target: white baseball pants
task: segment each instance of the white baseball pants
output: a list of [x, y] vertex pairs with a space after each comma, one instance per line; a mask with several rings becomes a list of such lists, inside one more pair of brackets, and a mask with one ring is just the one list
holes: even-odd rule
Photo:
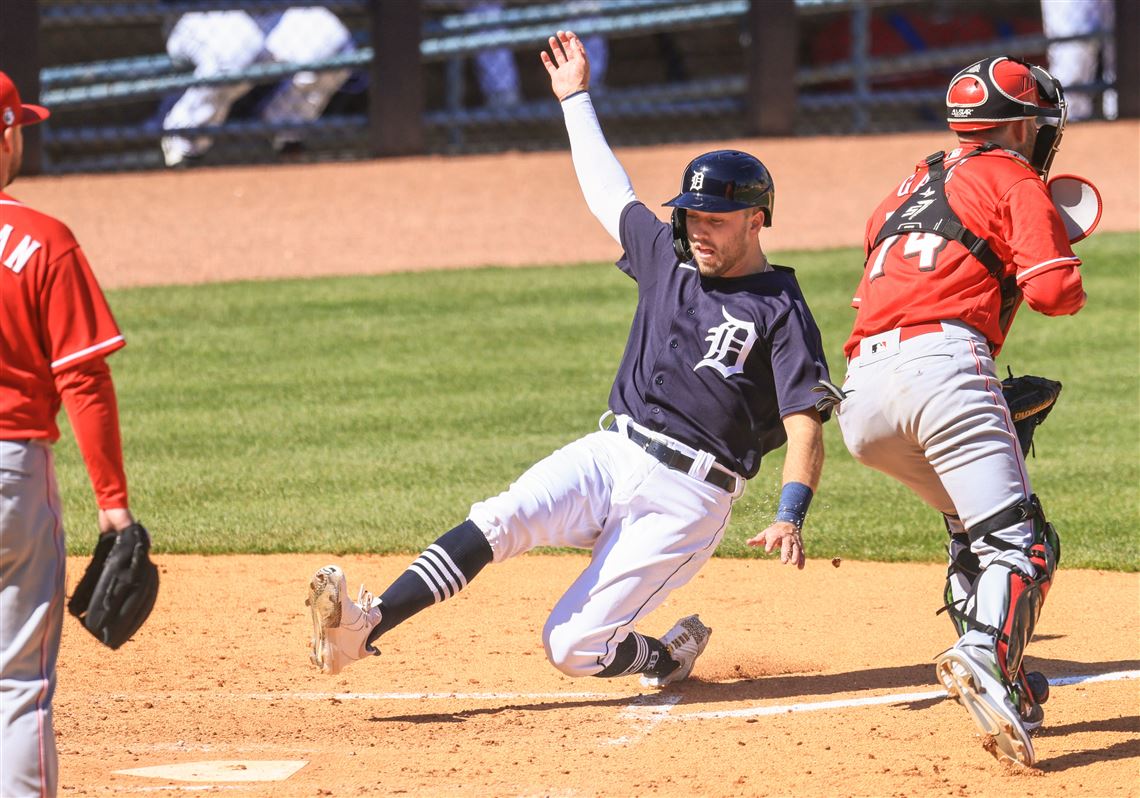
[[[869, 337], [849, 363], [844, 389], [848, 394], [838, 409], [837, 418], [847, 447], [857, 460], [900, 481], [940, 513], [959, 516], [966, 529], [1032, 494], [1029, 478], [987, 342], [980, 333], [959, 322], [942, 322], [943, 330], [899, 342], [897, 331]], [[1031, 576], [1036, 572], [1024, 552], [1033, 542], [1032, 521], [1024, 521], [992, 534], [1018, 549], [1001, 551], [981, 539], [970, 545], [984, 571], [975, 591], [980, 621], [999, 627], [1007, 607], [1006, 569], [1011, 567]], [[993, 647], [992, 637], [974, 629], [961, 638], [961, 644]], [[987, 578], [985, 571], [995, 565], [1004, 565]]]
[[58, 759], [53, 725], [52, 702], [56, 685], [56, 671], [63, 617], [66, 555], [60, 505], [51, 446], [37, 441], [0, 441], [0, 794], [6, 798], [55, 796], [58, 782]]
[[469, 518], [487, 535], [496, 563], [539, 546], [573, 547], [593, 550], [590, 563], [553, 608], [542, 635], [550, 663], [568, 676], [589, 676], [602, 671], [613, 659], [617, 645], [644, 616], [659, 606], [670, 593], [690, 581], [713, 554], [727, 527], [733, 503], [743, 492], [743, 479], [733, 494], [691, 475], [666, 467], [618, 432], [598, 431], [573, 442], [531, 467], [506, 492], [472, 506]]

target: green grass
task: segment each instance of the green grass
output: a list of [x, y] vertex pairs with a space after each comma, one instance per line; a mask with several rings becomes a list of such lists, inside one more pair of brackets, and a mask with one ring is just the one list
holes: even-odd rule
[[[157, 550], [167, 552], [414, 552], [464, 518], [470, 503], [503, 490], [525, 467], [595, 426], [622, 351], [635, 299], [634, 284], [607, 263], [557, 268], [494, 269], [369, 277], [129, 289], [108, 293], [130, 344], [110, 360], [118, 387], [133, 508], [154, 531]], [[1037, 457], [1029, 462], [1036, 489], [1064, 539], [1065, 565], [1140, 571], [1140, 474], [1140, 302], [1137, 234], [1100, 235], [1080, 247], [1090, 305], [1076, 317], [1048, 319], [1023, 309], [998, 367], [1060, 379], [1066, 386], [1058, 406], [1037, 435]], [[828, 461], [807, 529], [810, 556], [893, 561], [942, 559], [941, 519], [894, 482], [853, 462], [844, 448], [835, 423], [825, 425]], [[858, 251], [781, 253], [775, 260], [795, 266], [828, 346], [834, 379], [842, 380], [841, 347], [854, 316], [848, 304], [862, 265]], [[85, 472], [66, 426], [57, 453], [72, 553], [87, 553], [94, 538], [94, 505]], [[755, 556], [742, 541], [769, 522], [783, 464], [781, 451], [768, 457], [737, 509], [721, 555]]]

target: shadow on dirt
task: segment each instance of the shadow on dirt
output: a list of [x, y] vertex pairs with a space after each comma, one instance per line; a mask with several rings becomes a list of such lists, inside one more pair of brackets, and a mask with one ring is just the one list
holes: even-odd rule
[[[681, 704], [745, 704], [756, 701], [793, 699], [809, 703], [835, 695], [887, 690], [916, 689], [920, 692], [939, 690], [932, 662], [905, 666], [878, 668], [834, 674], [785, 675], [725, 682], [708, 682], [692, 679], [660, 694], [650, 693], [639, 702], [647, 705], [670, 703], [656, 700], [655, 696], [681, 695]], [[369, 718], [373, 722], [404, 723], [457, 723], [472, 718], [510, 712], [537, 712], [553, 710], [572, 710], [576, 708], [627, 707], [638, 700], [639, 693], [608, 697], [502, 705], [462, 710], [451, 713], [415, 713]], [[1120, 671], [1140, 669], [1140, 661], [1134, 660], [1092, 663], [1058, 659], [1026, 658], [1027, 669], [1044, 671], [1051, 679], [1078, 676], [1092, 676]], [[1048, 735], [1087, 731], [1136, 731], [1137, 718], [1121, 718], [1073, 725], [1040, 732]], [[944, 697], [933, 697], [914, 700], [900, 700], [897, 704], [912, 710], [921, 710], [941, 702]], [[1102, 729], [1099, 724], [1116, 724]]]
[[511, 704], [462, 710], [452, 713], [426, 713], [384, 716], [374, 716], [368, 719], [371, 722], [427, 724], [436, 723], [460, 723], [472, 718], [497, 715], [506, 712], [537, 712], [553, 710], [569, 710], [586, 707], [591, 709], [605, 707], [627, 708], [637, 697], [624, 694], [610, 699], [579, 699], [567, 701], [554, 701], [523, 704]]
[[[809, 701], [827, 696], [857, 692], [916, 688], [920, 691], [940, 689], [935, 677], [933, 657], [929, 663], [879, 668], [833, 674], [814, 674], [784, 675], [715, 683], [690, 680], [682, 686], [686, 703], [736, 702], [753, 700], [794, 699]], [[1096, 675], [1140, 669], [1140, 660], [1131, 660], [1090, 663], [1068, 660], [1027, 657], [1025, 663], [1027, 670], [1041, 670], [1051, 679]], [[917, 709], [942, 699], [923, 699], [912, 703]]]

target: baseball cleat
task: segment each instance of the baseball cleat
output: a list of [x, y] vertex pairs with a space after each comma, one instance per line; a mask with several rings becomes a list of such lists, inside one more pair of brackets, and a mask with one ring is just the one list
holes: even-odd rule
[[701, 622], [696, 614], [681, 619], [659, 639], [678, 666], [664, 675], [654, 673], [644, 674], [641, 679], [641, 684], [646, 687], [661, 688], [678, 681], [686, 679], [691, 673], [697, 659], [707, 646], [712, 630]]
[[1033, 745], [1017, 708], [1013, 705], [1010, 693], [997, 675], [997, 663], [983, 653], [974, 653], [977, 649], [951, 648], [936, 658], [936, 672], [947, 693], [966, 708], [980, 731], [987, 737], [983, 747], [998, 759], [1007, 759], [1027, 767], [1034, 765]]
[[379, 650], [367, 644], [369, 633], [380, 622], [381, 614], [378, 602], [361, 586], [358, 598], [355, 602], [348, 598], [346, 581], [343, 571], [334, 564], [318, 570], [312, 578], [306, 604], [310, 609], [313, 625], [310, 659], [313, 664], [326, 674], [335, 675], [352, 662], [367, 656], [379, 655]]
[[1028, 732], [1034, 732], [1042, 725], [1044, 717], [1044, 708], [1040, 705], [1047, 701], [1049, 696], [1049, 682], [1043, 673], [1037, 671], [1025, 672], [1024, 667], [1018, 670], [1017, 687], [1018, 709], [1024, 726]]

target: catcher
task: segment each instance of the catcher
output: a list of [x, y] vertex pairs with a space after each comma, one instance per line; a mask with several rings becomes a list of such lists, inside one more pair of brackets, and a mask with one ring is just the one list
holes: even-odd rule
[[0, 642], [0, 795], [10, 798], [57, 795], [58, 765], [52, 719], [52, 705], [63, 616], [66, 550], [51, 446], [60, 434], [55, 418], [62, 403], [66, 407], [97, 498], [100, 538], [92, 564], [69, 604], [71, 610], [104, 644], [117, 649], [147, 619], [157, 592], [158, 574], [149, 557], [149, 537], [130, 512], [122, 455], [115, 390], [105, 358], [125, 343], [84, 255], [69, 230], [58, 221], [26, 206], [2, 190], [19, 174], [23, 149], [22, 127], [48, 118], [46, 108], [23, 104], [11, 79], [0, 71], [0, 365]]
[[845, 350], [849, 365], [837, 417], [846, 445], [857, 460], [896, 478], [943, 515], [950, 538], [946, 606], [960, 639], [936, 659], [936, 672], [948, 693], [966, 708], [995, 756], [1032, 766], [1035, 755], [1029, 733], [1042, 723], [1049, 684], [1043, 676], [1026, 674], [1021, 661], [1053, 578], [1060, 551], [1058, 538], [1031, 486], [1024, 459], [1034, 428], [1050, 410], [1061, 385], [1036, 378], [1008, 379], [1003, 392], [993, 364], [1021, 303], [1049, 316], [1076, 314], [1087, 302], [1078, 265], [1065, 225], [1044, 183], [1063, 135], [1066, 107], [1061, 85], [1045, 69], [1007, 57], [988, 57], [964, 69], [951, 80], [946, 97], [947, 121], [959, 138], [955, 149], [930, 155], [892, 189], [871, 216], [866, 229], [864, 273], [852, 303], [858, 312]]

